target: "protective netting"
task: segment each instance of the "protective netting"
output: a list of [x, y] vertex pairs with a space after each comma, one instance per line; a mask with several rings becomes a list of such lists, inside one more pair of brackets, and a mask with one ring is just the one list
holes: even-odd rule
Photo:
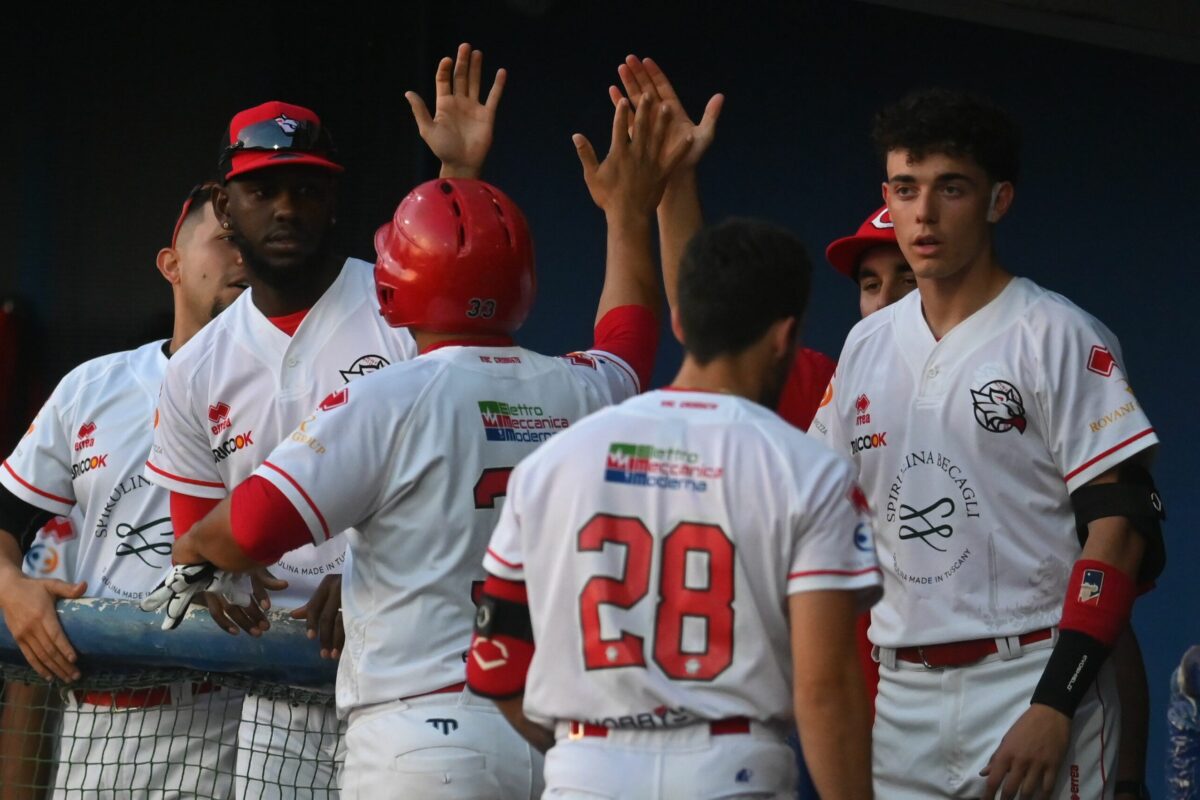
[[0, 722], [0, 799], [41, 798], [124, 800], [185, 797], [218, 798], [336, 798], [337, 773], [342, 756], [339, 729], [330, 692], [270, 682], [248, 676], [183, 669], [150, 669], [88, 674], [73, 684], [47, 683], [26, 667], [0, 662], [4, 691]]

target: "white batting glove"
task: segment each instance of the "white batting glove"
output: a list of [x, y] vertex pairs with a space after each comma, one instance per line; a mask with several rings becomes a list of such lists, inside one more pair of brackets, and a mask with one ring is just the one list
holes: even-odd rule
[[194, 597], [201, 592], [209, 591], [211, 586], [226, 575], [210, 563], [175, 565], [157, 587], [140, 602], [141, 610], [149, 612], [159, 611], [165, 607], [166, 613], [162, 625], [162, 630], [172, 630], [180, 624]]

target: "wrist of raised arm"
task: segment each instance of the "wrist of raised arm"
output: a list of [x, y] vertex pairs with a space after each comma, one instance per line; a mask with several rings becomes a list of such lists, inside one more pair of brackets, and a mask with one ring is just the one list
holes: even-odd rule
[[476, 179], [480, 178], [482, 165], [469, 165], [451, 164], [446, 162], [442, 162], [438, 178]]

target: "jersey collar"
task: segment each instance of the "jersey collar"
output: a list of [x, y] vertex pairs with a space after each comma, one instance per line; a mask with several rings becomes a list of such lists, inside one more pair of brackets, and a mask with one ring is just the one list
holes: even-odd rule
[[515, 343], [511, 337], [503, 336], [491, 336], [489, 337], [466, 337], [440, 341], [421, 349], [418, 354], [423, 355], [447, 347], [512, 347]]

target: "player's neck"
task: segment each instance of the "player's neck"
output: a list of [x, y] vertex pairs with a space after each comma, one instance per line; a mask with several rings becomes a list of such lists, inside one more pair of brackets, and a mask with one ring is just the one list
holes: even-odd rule
[[172, 335], [168, 345], [168, 353], [172, 355], [196, 334], [207, 323], [207, 319], [200, 319], [190, 312], [180, 296], [179, 288], [175, 286], [175, 296]]
[[765, 388], [763, 370], [748, 359], [740, 357], [719, 357], [705, 364], [699, 364], [689, 355], [685, 355], [684, 361], [671, 386], [676, 389], [701, 391], [736, 395], [759, 403]]
[[268, 318], [284, 316], [312, 308], [334, 282], [340, 273], [344, 258], [328, 254], [310, 268], [300, 268], [283, 280], [264, 281], [251, 270], [248, 279], [251, 291], [251, 300], [261, 313]]
[[997, 297], [1013, 277], [989, 252], [977, 262], [947, 277], [917, 280], [923, 315], [934, 337], [940, 339], [956, 326]]
[[514, 342], [511, 337], [499, 335], [447, 333], [424, 331], [410, 328], [409, 331], [417, 344], [419, 353], [423, 354], [443, 346], [454, 345], [504, 347], [513, 346]]

